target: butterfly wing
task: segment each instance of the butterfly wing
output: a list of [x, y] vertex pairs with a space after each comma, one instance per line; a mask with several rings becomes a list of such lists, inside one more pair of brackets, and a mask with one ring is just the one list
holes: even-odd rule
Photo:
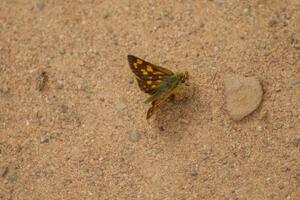
[[129, 65], [132, 71], [139, 79], [150, 80], [160, 80], [167, 76], [173, 75], [175, 74], [171, 71], [165, 68], [161, 67], [158, 66], [143, 60], [137, 57], [132, 55], [128, 55], [128, 59]]
[[152, 64], [137, 57], [132, 55], [128, 55], [128, 60], [130, 68], [132, 71], [136, 76], [140, 89], [145, 92], [151, 94], [155, 93], [156, 88], [162, 83], [165, 78], [173, 75], [175, 74], [171, 71], [162, 67]]
[[136, 78], [140, 89], [146, 93], [151, 94], [151, 95], [154, 94], [157, 90], [157, 89], [162, 82], [162, 80], [144, 80], [142, 79]]
[[146, 101], [146, 103], [152, 103], [152, 107], [148, 110], [147, 115], [147, 119], [149, 119], [159, 108], [165, 102], [171, 97], [174, 97], [182, 88], [183, 84], [181, 84], [180, 79], [176, 76], [172, 76], [165, 79], [165, 80], [157, 89], [154, 94], [149, 97]]
[[147, 112], [147, 114], [146, 118], [147, 120], [156, 112], [157, 112], [163, 103], [166, 102], [166, 101], [169, 96], [166, 96], [160, 99], [158, 99], [152, 102], [152, 105]]
[[149, 97], [146, 101], [146, 103], [147, 103], [151, 102], [152, 106], [153, 107], [150, 107], [147, 113], [147, 115], [146, 119], [148, 119], [161, 107], [164, 102], [166, 102], [169, 97], [173, 95], [176, 89], [176, 88], [175, 84], [174, 87], [166, 88], [168, 87], [163, 86], [157, 89], [154, 94]]
[[151, 102], [152, 106], [147, 113], [147, 119], [149, 119], [160, 107], [174, 92], [177, 85], [175, 79], [175, 82], [172, 81], [175, 77], [173, 72], [165, 68], [152, 64], [137, 57], [132, 55], [128, 55], [128, 60], [130, 68], [135, 75], [139, 86], [142, 91], [152, 95], [146, 100], [146, 104]]

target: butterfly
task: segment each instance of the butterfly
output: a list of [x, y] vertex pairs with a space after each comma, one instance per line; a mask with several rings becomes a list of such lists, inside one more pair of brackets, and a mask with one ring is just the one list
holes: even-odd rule
[[128, 55], [128, 61], [131, 71], [135, 74], [138, 85], [140, 89], [144, 92], [150, 94], [149, 98], [144, 103], [151, 103], [151, 106], [147, 112], [146, 119], [149, 119], [169, 97], [173, 96], [188, 80], [188, 72], [182, 73], [178, 73], [176, 74], [169, 70], [165, 68], [152, 64], [137, 57], [132, 55]]

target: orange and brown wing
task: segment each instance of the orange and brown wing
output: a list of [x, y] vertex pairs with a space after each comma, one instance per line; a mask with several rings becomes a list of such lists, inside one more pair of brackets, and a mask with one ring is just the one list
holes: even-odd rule
[[130, 68], [135, 75], [140, 89], [145, 92], [150, 94], [154, 94], [156, 90], [166, 77], [173, 75], [174, 73], [171, 71], [162, 67], [152, 64], [137, 57], [132, 55], [128, 55], [128, 60]]
[[150, 80], [154, 81], [157, 80], [161, 80], [165, 78], [166, 76], [170, 76], [174, 74], [173, 72], [165, 68], [152, 64], [137, 57], [132, 55], [128, 55], [128, 59], [129, 65], [132, 71], [138, 78], [138, 79], [145, 80]]
[[145, 80], [137, 78], [136, 78], [140, 89], [146, 93], [153, 94], [157, 91], [156, 90], [162, 82], [162, 80]]

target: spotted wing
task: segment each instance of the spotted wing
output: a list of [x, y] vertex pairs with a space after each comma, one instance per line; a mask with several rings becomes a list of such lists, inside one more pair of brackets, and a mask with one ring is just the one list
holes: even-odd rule
[[167, 69], [150, 63], [132, 55], [128, 55], [128, 59], [129, 65], [132, 71], [139, 79], [146, 80], [160, 80], [167, 76], [170, 76], [174, 74], [173, 72]]
[[137, 78], [136, 79], [137, 81], [140, 89], [146, 93], [148, 93], [152, 95], [156, 93], [157, 89], [157, 87], [158, 89], [163, 81], [164, 80], [145, 80]]
[[174, 73], [171, 71], [162, 67], [157, 66], [150, 63], [132, 55], [128, 55], [128, 59], [129, 65], [132, 71], [136, 76], [138, 84], [141, 90], [145, 92], [150, 94], [154, 94], [156, 90], [166, 77], [173, 75]]

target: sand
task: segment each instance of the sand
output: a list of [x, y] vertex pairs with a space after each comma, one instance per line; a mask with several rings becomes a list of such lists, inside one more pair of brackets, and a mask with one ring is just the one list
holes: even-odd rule
[[[300, 52], [300, 0], [266, 0], [238, 1], [204, 0], [198, 1], [168, 0], [164, 1], [112, 0], [47, 0], [43, 1], [23, 0], [0, 0], [0, 200], [70, 199], [144, 199], [148, 200], [173, 199], [185, 200], [212, 199], [232, 200], [237, 199], [300, 199]], [[177, 72], [189, 71], [190, 77], [190, 86], [187, 90], [187, 98], [166, 104], [152, 119], [146, 121], [146, 113], [149, 106], [143, 103], [147, 96], [139, 90], [127, 61], [127, 54], [132, 54]], [[255, 77], [260, 80], [264, 91], [263, 102], [255, 112], [238, 122], [232, 121], [224, 107], [224, 76], [229, 73]]]

